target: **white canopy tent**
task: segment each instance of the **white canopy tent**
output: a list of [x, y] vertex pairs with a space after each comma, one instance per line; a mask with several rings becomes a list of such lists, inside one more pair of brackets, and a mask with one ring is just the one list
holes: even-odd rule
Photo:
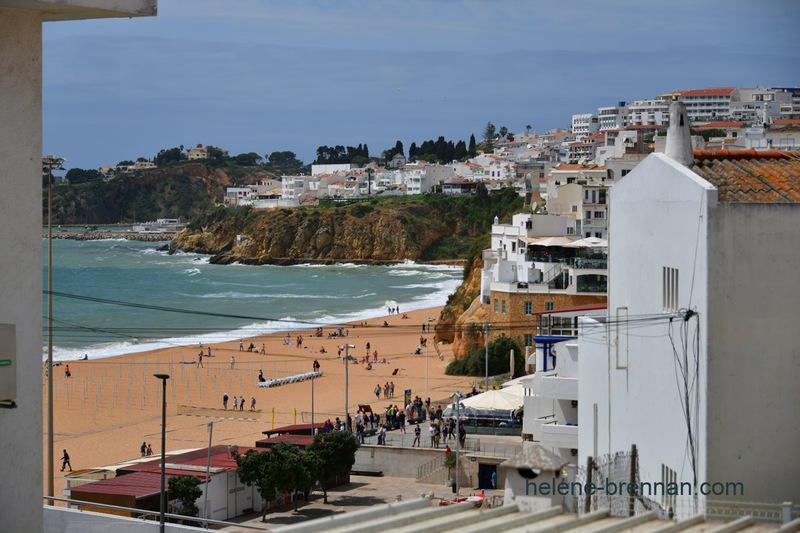
[[[461, 400], [460, 415], [470, 418], [491, 418], [508, 420], [512, 418], [514, 412], [524, 405], [523, 395], [507, 389], [501, 389], [497, 390], [492, 390]], [[456, 412], [455, 404], [453, 403], [446, 408], [443, 413], [444, 418], [455, 416]]]

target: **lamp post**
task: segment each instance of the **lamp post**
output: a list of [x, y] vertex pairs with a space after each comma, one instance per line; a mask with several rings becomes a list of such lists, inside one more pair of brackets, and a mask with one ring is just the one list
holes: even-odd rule
[[[204, 500], [204, 516], [207, 520], [210, 514], [208, 507], [208, 497], [210, 474], [210, 463], [212, 440], [213, 430], [213, 426], [214, 422], [208, 422], [209, 434], [209, 445], [207, 457], [207, 464], [205, 485]], [[208, 529], [208, 522], [205, 522], [205, 528]], [[162, 483], [162, 492], [163, 490], [163, 481]], [[162, 437], [162, 443], [163, 441], [163, 435]], [[166, 380], [163, 382], [166, 383]]]
[[459, 456], [461, 444], [460, 431], [460, 402], [463, 396], [457, 391], [449, 396], [451, 399], [455, 398], [456, 408], [456, 430], [457, 434], [456, 455], [456, 498], [459, 498], [460, 482], [460, 469]]
[[430, 334], [430, 324], [428, 312], [426, 312], [426, 336], [425, 341], [426, 353], [425, 364], [426, 373], [425, 384], [425, 395], [426, 401], [429, 397], [428, 390], [428, 357], [429, 351], [428, 347]]
[[165, 489], [165, 440], [166, 418], [166, 382], [171, 377], [167, 374], [154, 374], [155, 377], [162, 380], [163, 387], [162, 392], [162, 431], [161, 454], [161, 484], [160, 507], [160, 532], [164, 533], [165, 529], [166, 490]]
[[344, 421], [346, 429], [350, 429], [348, 426], [349, 414], [348, 410], [349, 400], [348, 393], [349, 395], [349, 348], [355, 348], [355, 345], [350, 344], [346, 344], [342, 347], [345, 349], [345, 360], [344, 358], [346, 379], [345, 388], [345, 419]]
[[[53, 341], [52, 318], [52, 170], [64, 170], [62, 164], [67, 159], [56, 156], [48, 155], [42, 159], [43, 169], [47, 169], [48, 177], [48, 285], [47, 296], [48, 336], [47, 379], [48, 383], [47, 396], [48, 413], [47, 424], [47, 433], [48, 437], [47, 444], [48, 470], [47, 495], [54, 496], [54, 456], [53, 451], [54, 445], [53, 412]], [[53, 500], [49, 500], [49, 505], [53, 504]]]

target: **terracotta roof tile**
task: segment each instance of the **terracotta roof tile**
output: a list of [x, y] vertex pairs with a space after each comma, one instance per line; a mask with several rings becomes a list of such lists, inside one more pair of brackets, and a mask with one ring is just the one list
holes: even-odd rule
[[737, 88], [707, 88], [705, 89], [696, 90], [676, 91], [677, 93], [683, 96], [703, 96], [726, 95], [730, 95]]
[[716, 187], [718, 191], [718, 199], [722, 202], [770, 203], [800, 203], [800, 152], [763, 151], [749, 150], [730, 151], [726, 149], [705, 151], [696, 150], [693, 171]]

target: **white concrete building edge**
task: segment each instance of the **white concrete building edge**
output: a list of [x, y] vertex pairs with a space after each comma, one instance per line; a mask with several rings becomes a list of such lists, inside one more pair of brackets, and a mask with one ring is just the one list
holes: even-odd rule
[[[596, 438], [598, 455], [630, 450], [632, 443], [639, 448], [640, 477], [644, 481], [661, 482], [662, 464], [678, 474], [678, 481], [693, 482], [692, 466], [687, 451], [687, 425], [681, 407], [683, 395], [676, 382], [674, 358], [669, 336], [670, 326], [666, 317], [645, 327], [634, 321], [663, 312], [663, 267], [678, 270], [677, 308], [692, 308], [699, 314], [688, 324], [692, 332], [700, 324], [700, 346], [705, 346], [707, 310], [704, 305], [707, 285], [706, 226], [708, 204], [716, 204], [716, 190], [687, 168], [660, 154], [653, 154], [616, 184], [611, 192], [608, 313], [614, 325], [608, 329], [608, 347], [594, 339], [581, 342], [581, 363], [579, 369], [579, 464], [585, 465], [587, 456], [593, 454]], [[692, 421], [697, 446], [699, 482], [705, 481], [705, 446], [706, 390], [701, 384], [697, 389], [700, 398], [692, 397], [691, 412], [700, 418]], [[705, 352], [701, 350], [700, 373], [705, 374]], [[672, 327], [673, 337], [678, 338], [679, 320]], [[595, 403], [598, 407], [597, 428], [593, 427]]]
[[0, 323], [16, 325], [17, 365], [14, 369], [17, 381], [17, 409], [0, 409], [0, 448], [4, 452], [0, 468], [0, 531], [18, 531], [35, 532], [43, 530], [42, 395], [42, 248], [41, 233], [42, 191], [41, 187], [42, 125], [42, 22], [48, 20], [66, 20], [115, 16], [155, 15], [156, 0], [74, 0], [46, 1], [0, 0], [0, 147], [0, 169], [4, 190], [0, 198], [0, 241], [9, 253], [1, 254], [0, 261]]

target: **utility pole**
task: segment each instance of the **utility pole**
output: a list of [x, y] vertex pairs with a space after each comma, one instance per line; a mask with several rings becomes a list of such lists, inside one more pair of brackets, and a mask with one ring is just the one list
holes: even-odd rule
[[456, 498], [459, 498], [460, 482], [460, 463], [459, 461], [461, 444], [460, 433], [460, 402], [463, 397], [460, 392], [457, 391], [449, 396], [451, 399], [455, 398], [456, 408], [456, 437], [457, 441], [456, 446]]
[[[47, 295], [48, 336], [47, 379], [48, 383], [47, 396], [48, 413], [47, 424], [47, 433], [48, 437], [47, 444], [48, 471], [47, 495], [54, 496], [54, 452], [53, 391], [53, 341], [52, 318], [52, 170], [64, 170], [62, 164], [67, 159], [51, 155], [47, 155], [42, 161], [43, 167], [47, 169], [48, 175], [48, 269], [47, 273], [48, 281]], [[48, 504], [53, 506], [53, 500], [49, 500]]]
[[[213, 426], [214, 422], [210, 422], [207, 424], [209, 431], [209, 444], [207, 458], [207, 464], [205, 485], [204, 498], [204, 516], [206, 519], [210, 518], [210, 513], [208, 507], [208, 491], [210, 475], [210, 463], [212, 440], [213, 430]], [[205, 522], [205, 528], [208, 529], [208, 522]]]
[[348, 427], [349, 411], [348, 413], [349, 397], [348, 398], [349, 390], [349, 348], [355, 348], [355, 345], [346, 344], [342, 347], [345, 349], [345, 360], [344, 358], [345, 368], [346, 372], [345, 373], [346, 378], [345, 389], [345, 418], [344, 423], [347, 430], [351, 429]]

